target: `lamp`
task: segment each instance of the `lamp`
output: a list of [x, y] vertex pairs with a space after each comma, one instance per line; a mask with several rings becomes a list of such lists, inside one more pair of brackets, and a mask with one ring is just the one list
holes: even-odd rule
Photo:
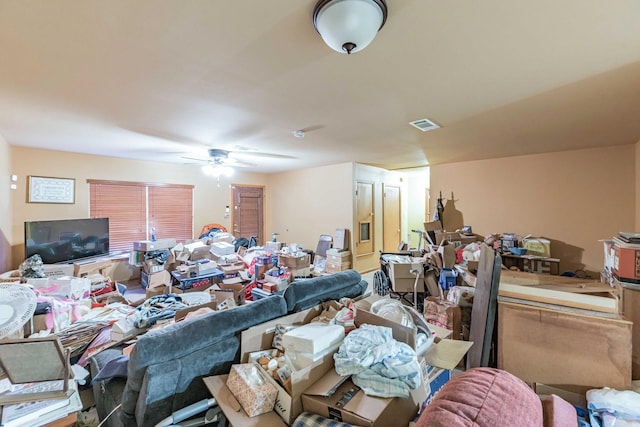
[[385, 24], [387, 15], [387, 8], [385, 0], [320, 0], [316, 5], [313, 12], [313, 22], [315, 28], [327, 45], [337, 52], [351, 54], [363, 49], [372, 42], [377, 33]]
[[229, 177], [233, 174], [233, 170], [231, 167], [225, 166], [219, 163], [208, 163], [201, 168], [205, 174], [219, 178], [222, 175]]

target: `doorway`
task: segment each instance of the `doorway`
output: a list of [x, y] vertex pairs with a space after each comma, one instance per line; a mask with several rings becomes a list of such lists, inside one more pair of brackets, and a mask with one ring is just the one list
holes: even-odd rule
[[232, 192], [233, 207], [231, 216], [232, 232], [236, 239], [243, 237], [250, 241], [251, 236], [255, 236], [257, 240], [257, 244], [261, 246], [265, 244], [264, 227], [264, 186], [241, 185], [235, 184], [231, 186]]
[[401, 239], [401, 208], [400, 187], [387, 185], [383, 185], [383, 252], [394, 252], [398, 251]]

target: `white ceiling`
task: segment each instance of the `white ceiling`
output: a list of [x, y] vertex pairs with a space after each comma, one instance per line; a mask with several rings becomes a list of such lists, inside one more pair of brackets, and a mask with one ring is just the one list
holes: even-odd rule
[[[0, 136], [13, 145], [162, 161], [186, 162], [181, 156], [204, 156], [208, 147], [233, 149], [236, 145], [258, 150], [258, 154], [238, 156], [255, 165], [254, 172], [271, 172], [352, 161], [395, 169], [504, 156], [634, 143], [640, 140], [640, 3], [636, 0], [487, 0], [483, 1], [387, 0], [389, 15], [386, 24], [369, 47], [351, 56], [336, 53], [326, 46], [313, 28], [311, 17], [315, 0], [135, 0], [62, 0], [48, 1], [0, 0]], [[425, 134], [407, 123], [427, 117], [443, 127]], [[304, 139], [292, 136], [296, 129], [307, 130]]]

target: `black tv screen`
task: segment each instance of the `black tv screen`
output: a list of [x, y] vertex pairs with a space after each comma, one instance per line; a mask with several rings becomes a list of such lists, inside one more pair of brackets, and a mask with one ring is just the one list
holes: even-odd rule
[[45, 221], [25, 221], [25, 259], [38, 253], [45, 264], [68, 262], [79, 259], [109, 254], [109, 218], [91, 218], [89, 219], [53, 220]]

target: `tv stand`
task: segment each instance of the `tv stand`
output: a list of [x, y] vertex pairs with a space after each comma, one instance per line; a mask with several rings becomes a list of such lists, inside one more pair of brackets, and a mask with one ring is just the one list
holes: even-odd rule
[[102, 259], [88, 260], [84, 260], [80, 262], [74, 262], [74, 277], [82, 277], [97, 272], [105, 277], [105, 270], [111, 266], [115, 259], [108, 259], [100, 258]]

